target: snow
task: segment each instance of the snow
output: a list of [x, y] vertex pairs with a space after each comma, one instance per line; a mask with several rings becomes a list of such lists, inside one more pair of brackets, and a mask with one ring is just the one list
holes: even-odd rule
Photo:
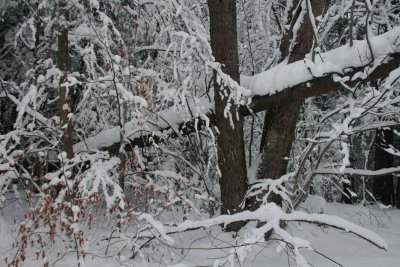
[[258, 153], [254, 158], [251, 165], [248, 169], [247, 172], [248, 180], [248, 184], [252, 184], [257, 182], [257, 171], [262, 158], [263, 153]]
[[[326, 213], [342, 217], [353, 222], [376, 232], [386, 241], [380, 245], [387, 245], [387, 251], [378, 249], [364, 241], [339, 230], [306, 223], [289, 223], [286, 232], [294, 237], [292, 241], [299, 247], [299, 251], [310, 266], [339, 266], [325, 257], [327, 257], [344, 266], [360, 267], [371, 266], [397, 266], [400, 258], [400, 209], [388, 209], [383, 211], [375, 207], [368, 209], [364, 207], [333, 203], [326, 203]], [[283, 244], [274, 241], [266, 247], [262, 245], [251, 247], [245, 244], [240, 245], [237, 238], [226, 232], [222, 232], [220, 226], [216, 225], [206, 231], [201, 229], [180, 234], [169, 235], [173, 240], [166, 238], [178, 247], [182, 247], [181, 261], [176, 265], [172, 264], [169, 266], [179, 266], [183, 267], [213, 265], [219, 262], [224, 262], [223, 257], [229, 254], [241, 256], [248, 255], [243, 259], [242, 266], [265, 267], [263, 266], [287, 267], [290, 260], [292, 266], [297, 266], [286, 254]], [[85, 258], [86, 267], [153, 266], [159, 266], [159, 263], [153, 265], [144, 263], [139, 258], [134, 260], [105, 258], [94, 251]], [[2, 241], [0, 245], [0, 254], [3, 258], [8, 253], [14, 233], [10, 234], [10, 230], [13, 226], [12, 217], [0, 216], [0, 237]], [[257, 234], [254, 230], [254, 224], [249, 223], [238, 235], [249, 243], [257, 239]], [[57, 262], [56, 267], [76, 266], [76, 253], [72, 252]], [[37, 267], [43, 266], [43, 259], [36, 260], [36, 255], [32, 255], [22, 266]], [[164, 235], [166, 229], [156, 223], [152, 224], [153, 218], [146, 214], [141, 218], [149, 222]], [[234, 248], [230, 248], [229, 244], [239, 244]], [[97, 235], [102, 236], [106, 233], [99, 231]], [[55, 251], [62, 250], [62, 246], [53, 250]], [[347, 230], [352, 229], [345, 222]], [[300, 213], [293, 217], [302, 217]], [[185, 223], [188, 227], [191, 223]], [[327, 217], [331, 223], [331, 218]]]
[[155, 2], [157, 0], [141, 0], [138, 2], [138, 6], [139, 5], [151, 4]]
[[304, 202], [300, 204], [300, 208], [303, 209], [305, 209], [307, 212], [312, 213], [322, 214], [326, 213], [327, 206], [327, 202], [326, 201], [323, 197], [310, 195], [311, 196], [308, 196]]
[[93, 28], [88, 25], [84, 23], [83, 23], [71, 31], [70, 30], [69, 34], [74, 40], [75, 36], [81, 37], [92, 38], [93, 38], [97, 35], [96, 34], [93, 29]]

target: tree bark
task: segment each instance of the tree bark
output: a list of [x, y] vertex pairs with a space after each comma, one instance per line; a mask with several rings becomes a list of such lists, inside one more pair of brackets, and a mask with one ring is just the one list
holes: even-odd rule
[[397, 177], [397, 181], [396, 196], [396, 206], [399, 210], [400, 208], [400, 179], [398, 175]]
[[[220, 182], [221, 199], [222, 205], [221, 210], [223, 214], [231, 214], [240, 211], [240, 205], [243, 200], [247, 190], [247, 179], [244, 146], [243, 121], [243, 117], [240, 113], [236, 118], [237, 111], [235, 106], [230, 109], [233, 119], [233, 128], [229, 119], [225, 118], [224, 111], [227, 104], [227, 97], [224, 98], [222, 91], [225, 90], [229, 93], [229, 88], [225, 88], [221, 87], [215, 83], [214, 87], [216, 123], [219, 133], [217, 139], [219, 169], [221, 173]], [[208, 4], [210, 16], [210, 26], [211, 46], [215, 60], [223, 65], [222, 71], [239, 83], [239, 64], [237, 40], [236, 0], [208, 0]], [[236, 231], [240, 229], [241, 223], [228, 225], [228, 230]]]
[[[380, 130], [376, 135], [374, 143], [375, 147], [374, 164], [374, 169], [376, 170], [393, 167], [394, 158], [393, 155], [387, 152], [382, 148], [388, 144], [393, 144], [393, 133], [391, 129], [386, 130]], [[373, 187], [373, 194], [376, 200], [381, 201], [385, 205], [395, 205], [394, 198], [394, 194], [393, 177], [394, 176], [390, 175], [383, 176], [374, 178]]]
[[66, 86], [62, 86], [67, 80], [69, 61], [68, 44], [68, 29], [69, 13], [66, 0], [62, 0], [59, 4], [60, 28], [60, 34], [58, 38], [58, 65], [60, 70], [63, 74], [63, 77], [60, 78], [60, 117], [61, 127], [63, 130], [63, 134], [60, 141], [60, 150], [67, 153], [67, 158], [73, 158], [73, 144], [72, 139], [73, 129], [71, 120], [68, 115], [70, 114], [71, 110], [71, 103], [70, 98], [68, 94]]

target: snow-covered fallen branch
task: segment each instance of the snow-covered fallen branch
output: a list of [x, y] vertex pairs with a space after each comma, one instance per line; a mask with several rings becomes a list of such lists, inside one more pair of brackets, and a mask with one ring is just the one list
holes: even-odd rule
[[269, 203], [262, 206], [258, 209], [254, 211], [245, 211], [231, 215], [222, 215], [215, 218], [199, 221], [191, 221], [189, 220], [175, 226], [166, 226], [165, 231], [167, 234], [176, 233], [203, 228], [207, 228], [218, 225], [226, 225], [238, 221], [256, 221], [265, 222], [271, 225], [270, 229], [280, 229], [280, 221], [291, 222], [306, 222], [316, 224], [322, 224], [354, 234], [376, 246], [381, 249], [387, 250], [387, 245], [381, 237], [375, 233], [338, 217], [324, 214], [310, 214], [300, 211], [295, 211], [291, 213], [286, 213], [274, 203]]
[[[367, 229], [335, 216], [323, 214], [311, 214], [300, 211], [294, 211], [287, 213], [274, 203], [268, 203], [253, 211], [244, 211], [231, 215], [221, 215], [214, 218], [198, 221], [194, 221], [188, 220], [175, 225], [163, 225], [154, 221], [152, 217], [148, 215], [142, 215], [142, 219], [148, 223], [149, 228], [134, 236], [139, 239], [155, 238], [159, 238], [166, 241], [168, 244], [173, 246], [173, 240], [169, 237], [180, 233], [202, 229], [208, 229], [215, 226], [225, 226], [235, 222], [242, 221], [248, 222], [252, 221], [259, 222], [256, 227], [249, 225], [245, 228], [249, 231], [241, 240], [237, 239], [231, 247], [236, 249], [232, 253], [237, 254], [239, 262], [243, 260], [252, 248], [261, 242], [265, 242], [264, 237], [266, 233], [272, 230], [279, 239], [276, 239], [284, 245], [288, 245], [293, 252], [298, 266], [309, 266], [306, 260], [300, 252], [301, 248], [313, 250], [312, 244], [305, 239], [294, 236], [282, 227], [282, 222], [302, 222], [327, 226], [353, 234], [363, 239], [381, 249], [387, 250], [387, 244], [379, 235]], [[236, 259], [229, 259], [229, 255], [226, 260], [233, 263]]]

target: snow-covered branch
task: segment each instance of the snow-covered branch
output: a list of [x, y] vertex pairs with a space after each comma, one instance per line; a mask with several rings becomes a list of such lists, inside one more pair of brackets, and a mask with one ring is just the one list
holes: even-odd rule
[[[370, 52], [366, 41], [355, 41], [353, 46], [345, 45], [319, 55], [313, 63], [308, 58], [286, 65], [279, 65], [264, 72], [250, 77], [242, 77], [241, 86], [252, 90], [251, 103], [248, 107], [243, 106], [241, 111], [246, 115], [263, 111], [269, 108], [281, 106], [291, 101], [300, 101], [306, 98], [319, 95], [343, 88], [342, 81], [351, 86], [384, 78], [388, 76], [392, 71], [397, 69], [400, 63], [400, 26], [386, 33], [372, 38], [371, 43], [374, 50], [375, 62], [370, 62]], [[118, 142], [119, 138], [115, 133], [120, 132], [116, 127], [100, 133], [86, 141], [89, 148], [106, 148]], [[166, 114], [168, 121], [180, 129], [184, 127], [184, 124], [189, 122], [188, 116], [177, 115], [175, 110], [172, 108], [159, 113]], [[206, 97], [200, 104], [196, 103], [203, 114], [213, 114], [213, 106]], [[162, 124], [158, 127], [148, 129], [152, 132], [170, 128], [170, 124], [163, 128]], [[84, 147], [83, 143], [75, 144], [75, 150], [79, 151]], [[192, 130], [184, 133], [189, 133], [196, 130], [194, 126]], [[130, 128], [129, 121], [125, 128]], [[143, 144], [143, 142], [136, 142], [135, 144]]]
[[262, 111], [268, 108], [281, 106], [291, 101], [300, 101], [306, 98], [323, 94], [335, 90], [344, 88], [343, 83], [350, 87], [360, 83], [364, 83], [384, 78], [388, 76], [392, 71], [397, 69], [400, 63], [400, 27], [397, 27], [392, 30], [384, 34], [371, 38], [371, 44], [375, 58], [371, 63], [371, 57], [368, 45], [366, 41], [355, 41], [352, 47], [347, 44], [317, 56], [314, 63], [309, 58], [286, 65], [281, 64], [262, 73], [249, 77], [242, 77], [242, 86], [251, 89], [253, 92], [252, 103], [249, 108], [255, 113]]
[[331, 168], [321, 168], [314, 171], [313, 172], [314, 174], [329, 175], [356, 175], [373, 177], [382, 176], [388, 175], [400, 172], [400, 167], [393, 167], [391, 168], [386, 168], [378, 170], [363, 170], [350, 168], [346, 168], [342, 170]]

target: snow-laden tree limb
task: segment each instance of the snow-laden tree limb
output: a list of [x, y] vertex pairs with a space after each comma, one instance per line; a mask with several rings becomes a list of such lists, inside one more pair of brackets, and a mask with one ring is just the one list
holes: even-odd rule
[[384, 34], [375, 37], [371, 39], [371, 44], [375, 60], [371, 63], [371, 53], [366, 41], [355, 41], [352, 47], [347, 44], [327, 52], [317, 55], [314, 63], [309, 58], [286, 65], [281, 64], [262, 73], [249, 77], [242, 77], [242, 86], [253, 90], [252, 103], [249, 108], [255, 113], [262, 111], [268, 108], [281, 106], [291, 101], [299, 101], [309, 97], [323, 94], [335, 90], [344, 88], [344, 84], [351, 87], [359, 83], [364, 83], [384, 78], [388, 76], [391, 72], [399, 67], [400, 61], [400, 27], [397, 27], [392, 30]]
[[383, 176], [395, 173], [399, 173], [400, 171], [400, 167], [398, 166], [399, 167], [386, 168], [378, 170], [367, 170], [348, 168], [341, 170], [333, 168], [321, 168], [314, 171], [313, 172], [314, 174], [329, 175], [356, 175], [374, 177]]
[[[371, 39], [371, 43], [375, 60], [372, 61], [371, 54], [366, 41], [355, 41], [352, 47], [347, 44], [316, 56], [314, 63], [307, 57], [303, 60], [288, 64], [284, 62], [266, 71], [255, 75], [251, 77], [242, 77], [242, 85], [252, 90], [254, 96], [274, 95], [288, 88], [292, 88], [306, 82], [311, 82], [316, 78], [335, 74], [344, 76], [343, 78], [335, 77], [336, 82], [340, 80], [344, 82], [365, 79], [375, 70], [375, 68], [390, 61], [390, 56], [400, 52], [400, 27], [397, 27], [392, 30]], [[353, 69], [370, 67], [361, 73], [356, 73], [351, 76]]]
[[[253, 91], [251, 104], [247, 106], [242, 106], [240, 110], [246, 115], [263, 111], [270, 108], [280, 106], [292, 101], [300, 101], [312, 96], [316, 96], [336, 90], [355, 85], [385, 78], [400, 66], [400, 27], [397, 27], [383, 34], [370, 39], [375, 61], [371, 62], [371, 54], [367, 41], [354, 41], [352, 48], [347, 44], [327, 52], [317, 55], [314, 62], [307, 58], [287, 65], [281, 64], [266, 71], [250, 77], [242, 77], [242, 86]], [[151, 127], [147, 130], [152, 132], [175, 127], [185, 134], [198, 130], [194, 122], [195, 118], [180, 114], [172, 108], [158, 113], [156, 118], [165, 117], [164, 123], [159, 120], [156, 127]], [[100, 148], [108, 148], [119, 142], [119, 128], [115, 127], [104, 131], [86, 141], [87, 147], [91, 149]], [[193, 109], [200, 108], [202, 114], [213, 114], [213, 104], [205, 97], [193, 104]], [[143, 145], [142, 133], [128, 137], [134, 144]], [[74, 146], [75, 151], [83, 150], [86, 146], [83, 141]], [[399, 77], [394, 77], [398, 72], [394, 71], [390, 80], [395, 80]], [[126, 129], [132, 128], [127, 122]], [[197, 116], [197, 120], [205, 119]], [[195, 115], [200, 113], [191, 112]]]

